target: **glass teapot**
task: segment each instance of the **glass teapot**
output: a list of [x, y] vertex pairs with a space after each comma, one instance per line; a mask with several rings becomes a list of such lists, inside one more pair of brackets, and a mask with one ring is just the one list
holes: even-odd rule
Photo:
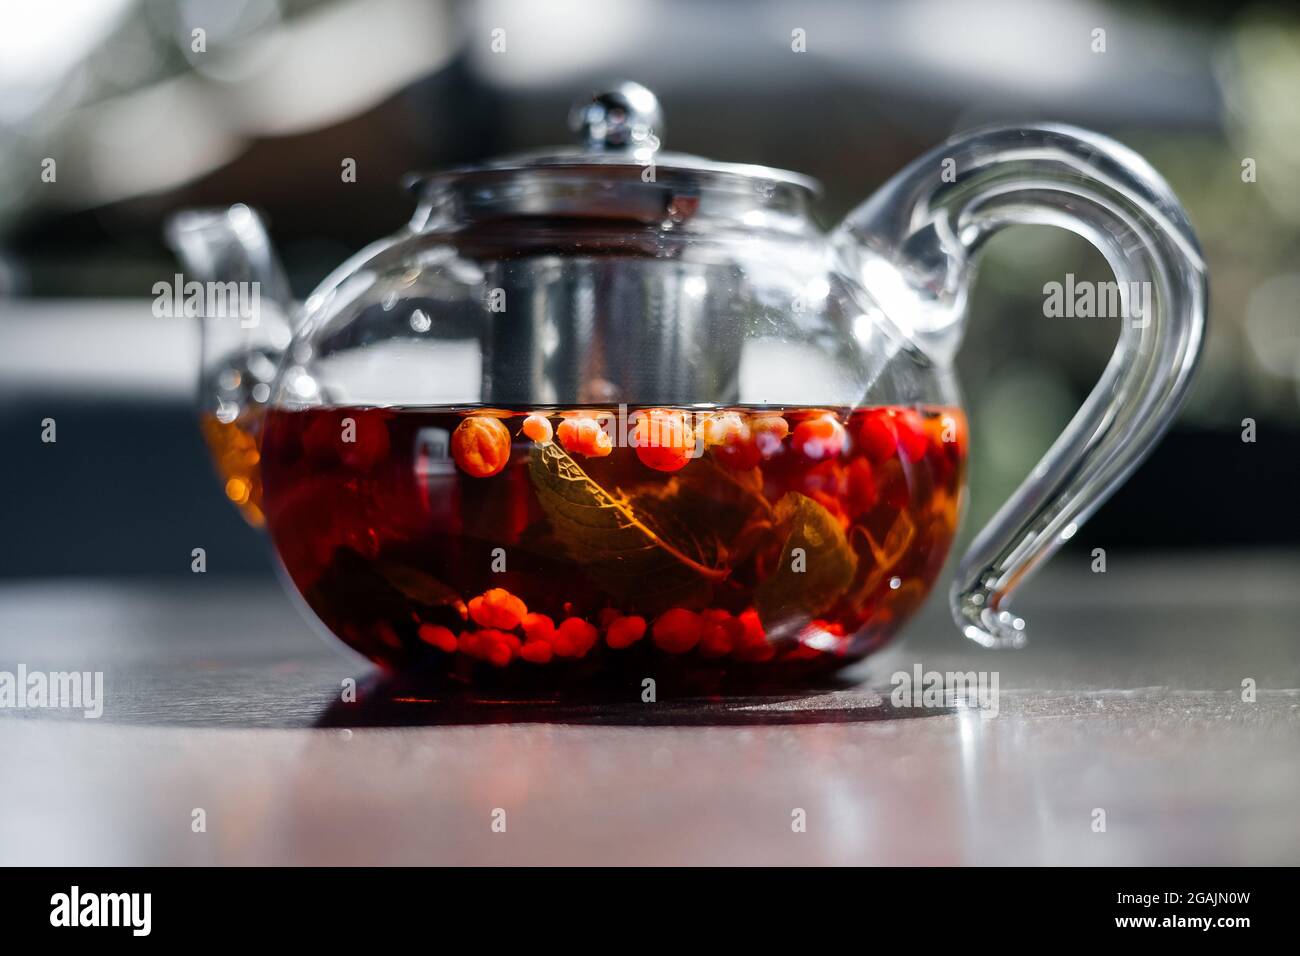
[[998, 229], [1021, 223], [1060, 225], [1093, 241], [1114, 268], [1123, 320], [1115, 355], [1077, 417], [962, 559], [950, 594], [954, 620], [966, 636], [988, 647], [1021, 645], [1026, 624], [1007, 604], [1014, 590], [1090, 515], [1151, 449], [1178, 410], [1199, 355], [1206, 318], [1206, 276], [1197, 241], [1171, 189], [1142, 158], [1107, 138], [1065, 126], [999, 127], [959, 135], [911, 164], [826, 235], [809, 218], [820, 187], [800, 174], [661, 151], [662, 113], [651, 91], [627, 82], [579, 103], [570, 117], [581, 145], [412, 178], [416, 210], [405, 229], [360, 251], [296, 307], [258, 217], [245, 207], [178, 213], [167, 230], [191, 280], [250, 296], [256, 310], [204, 309], [203, 426], [230, 495], [253, 524], [265, 522], [288, 580], [331, 633], [387, 670], [476, 688], [560, 690], [655, 678], [678, 689], [703, 692], [790, 684], [861, 659], [891, 638], [925, 599], [945, 562], [963, 506], [968, 432], [953, 374], [978, 252]]

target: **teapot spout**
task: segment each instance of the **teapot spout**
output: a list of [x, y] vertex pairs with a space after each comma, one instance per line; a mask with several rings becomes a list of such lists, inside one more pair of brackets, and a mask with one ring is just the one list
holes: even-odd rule
[[260, 217], [244, 204], [225, 209], [186, 210], [173, 215], [166, 224], [165, 238], [182, 264], [186, 312], [199, 318], [202, 342], [199, 389], [202, 428], [227, 494], [251, 525], [261, 525], [258, 449], [263, 415], [280, 362], [291, 341], [293, 304], [287, 281]]

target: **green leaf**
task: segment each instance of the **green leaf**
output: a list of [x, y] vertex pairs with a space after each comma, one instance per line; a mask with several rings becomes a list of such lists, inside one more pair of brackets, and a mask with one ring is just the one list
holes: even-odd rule
[[[776, 570], [756, 588], [755, 605], [768, 637], [782, 638], [789, 636], [836, 602], [853, 581], [857, 560], [839, 523], [826, 508], [811, 498], [796, 492], [789, 492], [776, 503], [775, 516], [777, 527], [785, 536]], [[802, 570], [797, 570], [794, 548], [803, 548]]]
[[699, 527], [695, 521], [684, 520], [669, 498], [658, 495], [627, 496], [617, 489], [607, 490], [591, 478], [556, 442], [536, 443], [530, 454], [529, 473], [539, 501], [566, 553], [581, 565], [593, 582], [642, 610], [656, 610], [676, 605], [700, 604], [708, 599], [711, 585], [725, 579], [730, 572], [725, 553], [712, 528]]

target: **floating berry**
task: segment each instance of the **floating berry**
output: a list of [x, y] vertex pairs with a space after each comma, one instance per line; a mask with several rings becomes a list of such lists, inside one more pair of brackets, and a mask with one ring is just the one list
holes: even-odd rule
[[524, 602], [504, 588], [494, 588], [470, 600], [468, 607], [469, 616], [481, 626], [506, 630], [510, 630], [518, 626], [528, 613]]
[[618, 617], [608, 627], [606, 633], [606, 642], [612, 649], [623, 649], [640, 640], [644, 637], [647, 627], [645, 619], [639, 616]]
[[830, 413], [826, 413], [803, 421], [796, 426], [792, 440], [793, 449], [811, 459], [832, 458], [840, 454], [845, 444], [846, 432], [842, 424]]
[[557, 432], [561, 444], [570, 454], [580, 454], [590, 457], [604, 457], [611, 453], [613, 445], [611, 437], [594, 418], [587, 416], [565, 417], [561, 422]]
[[539, 414], [531, 414], [525, 418], [521, 430], [525, 437], [537, 442], [548, 442], [552, 440], [553, 434], [553, 428], [548, 418]]
[[418, 629], [418, 636], [420, 640], [434, 647], [447, 653], [455, 653], [458, 645], [456, 636], [448, 628], [436, 625], [423, 624]]
[[898, 431], [893, 418], [887, 409], [874, 409], [867, 413], [859, 432], [859, 441], [865, 453], [873, 464], [881, 464], [895, 456], [898, 446]]
[[715, 454], [723, 464], [735, 470], [748, 470], [757, 466], [761, 459], [761, 453], [748, 422], [739, 413], [717, 413], [706, 418], [700, 426], [700, 434], [706, 446], [713, 448]]
[[756, 416], [749, 424], [753, 441], [762, 457], [769, 458], [776, 454], [781, 448], [783, 440], [789, 433], [789, 424], [783, 416], [777, 415]]
[[708, 414], [700, 424], [700, 435], [706, 446], [710, 447], [724, 444], [733, 439], [749, 437], [749, 429], [744, 420], [738, 413], [731, 412]]
[[700, 639], [702, 628], [702, 618], [695, 612], [681, 608], [675, 608], [661, 614], [654, 623], [652, 633], [654, 642], [658, 648], [668, 653], [684, 653], [692, 649]]
[[919, 413], [911, 409], [898, 409], [895, 416], [899, 446], [909, 462], [919, 461], [926, 453], [929, 443], [924, 420]]
[[544, 664], [550, 662], [554, 654], [554, 649], [549, 641], [537, 640], [524, 643], [518, 653], [521, 659], [536, 664]]
[[695, 454], [695, 436], [683, 411], [667, 409], [650, 409], [636, 413], [634, 439], [638, 457], [646, 466], [659, 471], [670, 472], [680, 470]]
[[457, 465], [465, 472], [475, 477], [490, 477], [502, 471], [509, 460], [511, 447], [511, 437], [505, 426], [495, 418], [487, 416], [466, 417], [453, 433], [451, 441], [452, 455]]

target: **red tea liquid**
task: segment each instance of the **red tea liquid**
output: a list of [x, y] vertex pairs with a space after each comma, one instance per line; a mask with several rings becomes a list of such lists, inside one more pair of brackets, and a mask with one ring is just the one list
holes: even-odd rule
[[[965, 420], [954, 408], [653, 410], [625, 415], [609, 409], [333, 408], [268, 412], [261, 449], [264, 511], [275, 546], [293, 582], [322, 622], [346, 643], [385, 668], [484, 690], [558, 691], [577, 684], [638, 692], [644, 678], [655, 678], [659, 693], [700, 693], [786, 685], [858, 660], [890, 638], [928, 593], [944, 561], [957, 524], [965, 461]], [[642, 422], [682, 425], [686, 431], [641, 432]]]

